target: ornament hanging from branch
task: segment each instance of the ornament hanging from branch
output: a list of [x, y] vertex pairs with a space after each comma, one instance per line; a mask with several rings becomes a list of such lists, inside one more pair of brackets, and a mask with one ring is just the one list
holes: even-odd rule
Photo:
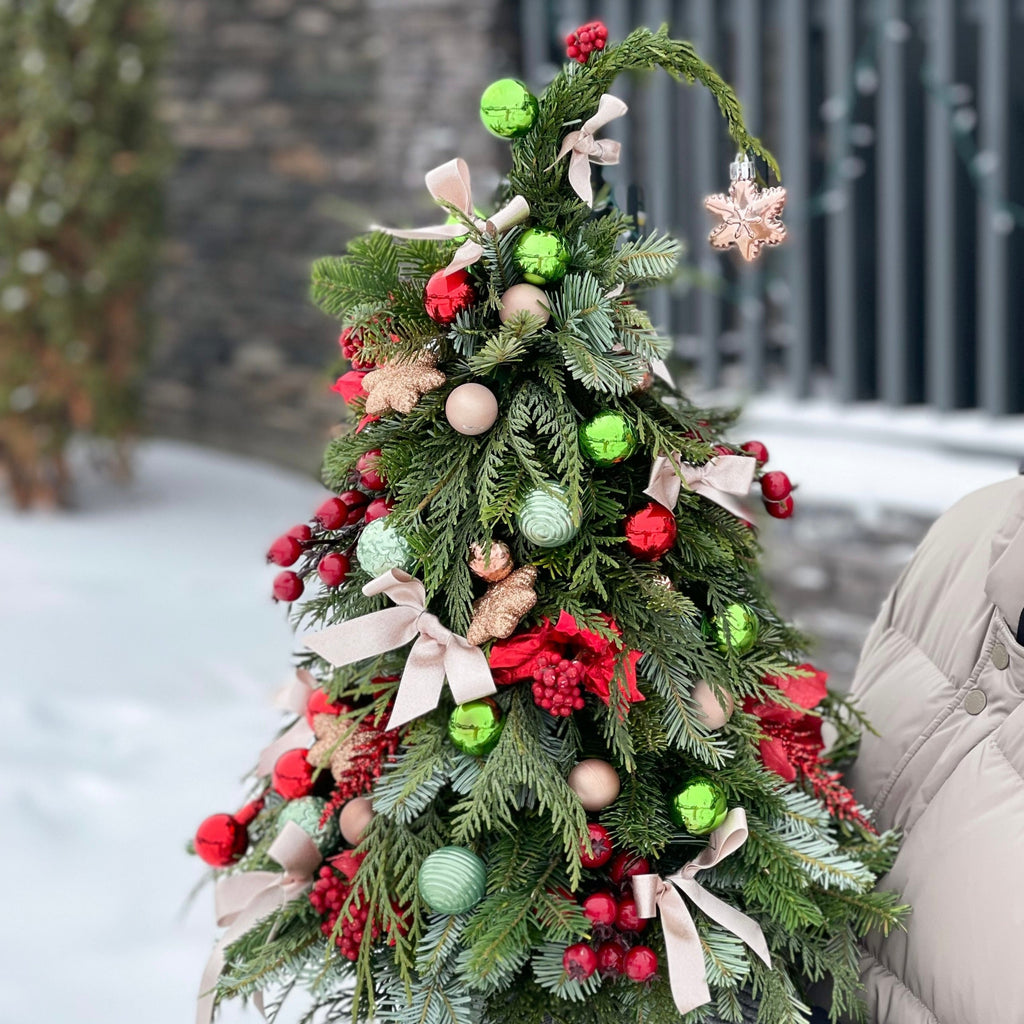
[[385, 364], [367, 374], [363, 381], [363, 387], [367, 393], [366, 412], [371, 415], [379, 415], [391, 412], [406, 414], [412, 412], [422, 396], [442, 386], [446, 380], [445, 375], [436, 368], [436, 356], [424, 351], [411, 361], [391, 362]]
[[744, 154], [738, 154], [736, 160], [730, 165], [731, 183], [728, 194], [716, 194], [705, 198], [705, 208], [722, 219], [722, 223], [713, 228], [708, 237], [713, 248], [726, 249], [735, 245], [743, 259], [749, 262], [757, 258], [765, 245], [772, 246], [780, 244], [786, 238], [786, 228], [780, 219], [786, 199], [786, 190], [781, 187], [760, 189], [754, 180], [755, 174], [753, 162]]

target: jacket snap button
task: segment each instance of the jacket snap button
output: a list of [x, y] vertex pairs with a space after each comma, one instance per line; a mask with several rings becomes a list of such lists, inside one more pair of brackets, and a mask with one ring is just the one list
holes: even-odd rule
[[997, 643], [992, 647], [991, 657], [991, 661], [996, 668], [1001, 670], [1006, 669], [1009, 663], [1009, 655], [1005, 646], [1001, 643]]
[[985, 693], [979, 689], [974, 689], [969, 691], [964, 700], [963, 707], [966, 712], [972, 715], [978, 715], [983, 711], [987, 703], [987, 699]]

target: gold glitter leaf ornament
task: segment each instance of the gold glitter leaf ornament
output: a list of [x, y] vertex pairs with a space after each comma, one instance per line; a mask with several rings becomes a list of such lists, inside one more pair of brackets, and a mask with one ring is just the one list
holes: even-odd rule
[[413, 410], [422, 396], [442, 386], [446, 380], [445, 375], [436, 368], [436, 356], [429, 353], [422, 353], [411, 360], [387, 362], [367, 374], [363, 379], [362, 385], [368, 396], [365, 405], [366, 414], [377, 416], [392, 412], [407, 414]]
[[534, 588], [537, 577], [537, 566], [530, 565], [514, 570], [505, 578], [491, 584], [485, 595], [474, 602], [474, 614], [466, 638], [470, 644], [479, 645], [491, 639], [504, 639], [512, 634], [521, 620], [536, 604], [537, 598]]

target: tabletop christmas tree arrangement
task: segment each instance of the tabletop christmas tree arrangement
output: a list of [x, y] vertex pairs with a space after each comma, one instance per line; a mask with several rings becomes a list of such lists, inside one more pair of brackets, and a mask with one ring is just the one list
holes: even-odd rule
[[855, 744], [861, 722], [801, 655], [802, 640], [776, 613], [758, 578], [758, 544], [743, 498], [757, 484], [769, 513], [784, 518], [794, 510], [787, 475], [764, 470], [765, 446], [724, 441], [730, 416], [694, 406], [671, 384], [660, 361], [669, 349], [633, 296], [672, 274], [680, 249], [668, 236], [638, 233], [636, 220], [617, 209], [596, 168], [619, 161], [619, 146], [601, 131], [627, 107], [607, 91], [620, 72], [658, 67], [712, 91], [739, 152], [729, 193], [707, 200], [719, 220], [710, 241], [751, 258], [782, 239], [782, 189], [757, 186], [756, 161], [777, 174], [773, 157], [745, 130], [736, 96], [688, 43], [640, 29], [616, 46], [591, 22], [566, 41], [570, 61], [538, 98], [517, 80], [495, 81], [480, 100], [485, 127], [511, 142], [511, 170], [489, 217], [475, 207], [466, 164], [454, 159], [426, 175], [443, 224], [409, 231], [375, 230], [314, 267], [314, 298], [343, 321], [341, 348], [353, 367], [335, 385], [360, 422], [326, 451], [325, 481], [335, 494], [270, 547], [276, 599], [293, 602], [315, 583], [296, 613], [302, 631], [296, 676], [281, 698], [292, 720], [259, 757], [251, 803], [201, 823], [193, 848], [216, 872], [220, 936], [201, 983], [198, 1024], [226, 997], [251, 997], [271, 1019], [290, 990], [308, 989], [312, 1019], [408, 1024], [592, 1024], [755, 1019], [771, 1024], [806, 1021], [805, 985], [832, 978], [834, 1012], [858, 1015], [857, 938], [898, 923], [904, 908], [872, 886], [893, 858], [895, 837], [877, 834], [823, 753], [823, 723], [839, 735], [833, 753]]

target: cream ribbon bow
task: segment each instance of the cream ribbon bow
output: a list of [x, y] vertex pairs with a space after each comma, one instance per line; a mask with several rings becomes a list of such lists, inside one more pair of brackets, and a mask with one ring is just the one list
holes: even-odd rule
[[593, 194], [591, 181], [590, 164], [607, 165], [617, 164], [620, 159], [621, 145], [618, 141], [596, 139], [593, 135], [611, 121], [624, 115], [629, 109], [625, 102], [609, 94], [605, 94], [600, 97], [597, 112], [583, 123], [581, 128], [566, 135], [556, 159], [546, 170], [550, 170], [567, 155], [571, 153], [568, 175], [569, 181], [577, 195], [589, 206], [593, 206]]
[[366, 584], [362, 592], [368, 596], [385, 593], [396, 605], [302, 637], [303, 643], [335, 666], [350, 664], [398, 648], [415, 639], [404, 668], [387, 729], [395, 729], [437, 707], [446, 676], [456, 703], [461, 704], [495, 693], [496, 689], [486, 657], [480, 649], [445, 627], [435, 615], [426, 610], [426, 597], [423, 584], [402, 570], [392, 569]]
[[682, 485], [716, 503], [741, 519], [750, 519], [750, 514], [739, 499], [749, 493], [756, 468], [756, 461], [753, 457], [732, 455], [716, 456], [703, 465], [698, 465], [682, 462], [680, 453], [676, 452], [668, 456], [658, 456], [653, 463], [648, 486], [643, 492], [667, 508], [674, 509], [679, 497]]
[[683, 895], [707, 916], [739, 938], [770, 968], [771, 960], [766, 941], [759, 925], [749, 917], [704, 889], [695, 878], [700, 871], [713, 867], [741, 847], [749, 836], [745, 813], [740, 807], [730, 811], [722, 825], [710, 834], [708, 845], [696, 858], [665, 879], [655, 874], [636, 875], [632, 881], [638, 916], [643, 919], [654, 917], [660, 912], [666, 947], [670, 984], [677, 1010], [683, 1015], [711, 1000], [699, 934]]
[[305, 717], [306, 708], [310, 697], [316, 686], [316, 680], [307, 670], [297, 669], [292, 679], [275, 697], [275, 705], [283, 710], [292, 712], [298, 716], [294, 724], [260, 752], [255, 772], [257, 776], [265, 776], [271, 774], [275, 763], [282, 754], [290, 750], [307, 748], [313, 744], [315, 736]]
[[[526, 220], [531, 212], [524, 196], [517, 195], [503, 208], [487, 219], [477, 217], [473, 206], [468, 165], [462, 158], [455, 158], [427, 172], [424, 179], [429, 192], [436, 201], [446, 203], [456, 208], [472, 221], [479, 232], [494, 236], [501, 235], [511, 227]], [[460, 238], [470, 231], [465, 224], [455, 223], [416, 229], [402, 230], [373, 226], [373, 230], [378, 230], [398, 238], [439, 240]], [[483, 256], [483, 246], [470, 237], [457, 249], [445, 270], [449, 274], [476, 263]]]
[[283, 872], [257, 871], [224, 876], [218, 881], [215, 892], [217, 923], [227, 929], [215, 945], [202, 976], [195, 1024], [209, 1024], [214, 1007], [216, 983], [225, 965], [225, 953], [230, 946], [260, 921], [303, 894], [312, 886], [315, 873], [323, 860], [320, 852], [310, 837], [295, 822], [287, 822], [268, 850], [268, 856], [282, 866]]

